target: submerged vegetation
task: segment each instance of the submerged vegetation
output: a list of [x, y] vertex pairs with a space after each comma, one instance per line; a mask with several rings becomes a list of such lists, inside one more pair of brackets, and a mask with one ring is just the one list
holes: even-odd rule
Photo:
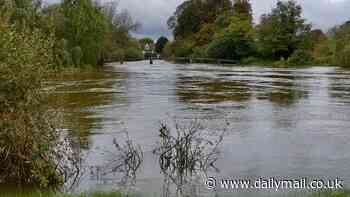
[[166, 45], [163, 55], [169, 58], [183, 57], [202, 58], [212, 58], [236, 60], [243, 64], [259, 63], [257, 64], [266, 63], [276, 65], [289, 65], [294, 66], [314, 64], [321, 64], [345, 66], [350, 66], [349, 39], [350, 33], [349, 22], [331, 29], [328, 33], [324, 33], [319, 29], [313, 29], [311, 25], [302, 17], [302, 8], [295, 0], [283, 1], [278, 1], [275, 8], [269, 13], [261, 16], [259, 24], [254, 24], [251, 4], [249, 0], [221, 0], [217, 1], [209, 0], [202, 1], [192, 0], [188, 0], [179, 5], [173, 16], [169, 18], [168, 23], [169, 28], [173, 30], [174, 37], [174, 41]]
[[170, 184], [174, 184], [176, 188], [176, 196], [187, 194], [190, 190], [184, 190], [187, 188], [191, 189], [191, 185], [196, 184], [196, 179], [200, 179], [206, 176], [211, 170], [218, 171], [215, 165], [220, 153], [219, 147], [222, 142], [226, 130], [219, 132], [206, 132], [204, 126], [197, 121], [193, 121], [188, 124], [180, 124], [175, 121], [175, 132], [166, 124], [162, 124], [159, 130], [159, 136], [160, 140], [157, 146], [152, 152], [158, 157], [161, 171], [164, 176], [164, 196], [168, 196], [171, 192]]

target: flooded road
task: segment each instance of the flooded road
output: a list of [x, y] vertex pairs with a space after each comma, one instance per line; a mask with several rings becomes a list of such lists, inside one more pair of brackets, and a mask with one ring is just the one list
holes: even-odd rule
[[[163, 179], [158, 166], [158, 161], [151, 151], [158, 140], [158, 131], [161, 121], [176, 119], [184, 120], [199, 119], [211, 129], [220, 128], [226, 119], [230, 124], [222, 146], [222, 153], [218, 162], [219, 174], [212, 173], [213, 176], [235, 179], [257, 178], [261, 177], [270, 178], [275, 177], [288, 179], [308, 177], [327, 180], [337, 178], [344, 179], [346, 186], [350, 184], [350, 71], [333, 67], [283, 68], [245, 66], [236, 66], [232, 67], [200, 64], [186, 65], [157, 61], [152, 66], [145, 62], [130, 62], [123, 65], [109, 64], [103, 70], [63, 76], [50, 80], [48, 84], [55, 92], [49, 102], [65, 111], [65, 126], [72, 138], [77, 140], [84, 153], [84, 166], [101, 166], [114, 158], [113, 138], [122, 139], [126, 130], [131, 138], [141, 145], [144, 151], [144, 163], [137, 177], [136, 190], [147, 196], [161, 196], [161, 186]], [[118, 189], [115, 183], [116, 177], [94, 176], [88, 171], [78, 186], [77, 191], [85, 191]], [[228, 192], [229, 196], [242, 196], [242, 194]], [[202, 193], [213, 195], [210, 191], [204, 189], [204, 183]], [[271, 193], [261, 192], [260, 196], [270, 196]], [[244, 196], [257, 196], [257, 194], [244, 193]]]

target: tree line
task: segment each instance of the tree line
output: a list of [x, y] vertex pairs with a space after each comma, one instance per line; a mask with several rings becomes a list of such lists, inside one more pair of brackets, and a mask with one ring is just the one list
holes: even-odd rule
[[[15, 28], [15, 35], [27, 31], [39, 31], [45, 35], [47, 39], [52, 41], [53, 45], [50, 49], [53, 54], [54, 67], [58, 67], [73, 66], [78, 67], [86, 65], [95, 66], [103, 65], [106, 60], [116, 60], [126, 58], [138, 58], [142, 57], [142, 52], [137, 39], [131, 37], [130, 32], [136, 30], [140, 25], [134, 21], [128, 12], [124, 10], [118, 10], [118, 1], [112, 1], [107, 3], [97, 0], [64, 0], [60, 3], [43, 6], [42, 0], [4, 0], [0, 2], [1, 18], [1, 22]], [[2, 53], [9, 53], [7, 50]]]
[[98, 67], [108, 60], [117, 60], [129, 57], [141, 57], [142, 53], [138, 40], [131, 37], [130, 32], [138, 28], [138, 24], [134, 22], [127, 11], [119, 11], [117, 2], [103, 3], [90, 0], [64, 0], [60, 3], [47, 6], [43, 6], [40, 0], [0, 0], [0, 184], [13, 184], [17, 186], [24, 186], [28, 185], [43, 188], [60, 186], [76, 173], [75, 159], [78, 158], [70, 148], [69, 140], [66, 139], [61, 126], [60, 110], [48, 105], [47, 99], [48, 91], [43, 91], [45, 78], [52, 72], [72, 67], [82, 68], [86, 66]]
[[216, 58], [237, 60], [244, 64], [255, 63], [272, 63], [278, 65], [297, 65], [320, 64], [350, 66], [350, 22], [335, 27], [326, 32], [319, 29], [313, 29], [312, 25], [308, 23], [306, 19], [302, 17], [302, 8], [295, 0], [283, 1], [278, 1], [275, 7], [269, 13], [261, 15], [259, 24], [254, 24], [252, 7], [249, 0], [187, 0], [177, 7], [176, 11], [168, 20], [168, 26], [173, 31], [174, 41], [166, 45], [163, 54], [169, 58], [173, 57]]

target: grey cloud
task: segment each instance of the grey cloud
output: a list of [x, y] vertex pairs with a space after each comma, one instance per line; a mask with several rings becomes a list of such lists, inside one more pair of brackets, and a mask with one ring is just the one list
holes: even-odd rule
[[[175, 10], [177, 6], [185, 0], [121, 0], [121, 6], [129, 10], [134, 17], [143, 24], [143, 29], [139, 32], [144, 35], [148, 35], [152, 37], [156, 37], [162, 34], [169, 35], [171, 34], [167, 28], [166, 21], [168, 18]], [[335, 25], [340, 24], [350, 19], [350, 14], [348, 14], [348, 10], [350, 10], [350, 0], [296, 0], [303, 6], [304, 12], [304, 16], [315, 28], [319, 28], [326, 30]], [[258, 23], [261, 15], [270, 11], [276, 4], [277, 0], [251, 0], [254, 13], [255, 22]]]
[[[142, 29], [134, 34], [138, 37], [149, 36], [155, 39], [162, 35], [171, 36], [171, 32], [168, 30], [166, 22], [168, 18], [175, 10], [178, 5], [185, 0], [120, 0], [120, 9], [128, 9], [134, 19], [142, 24]], [[350, 0], [296, 0], [303, 6], [304, 12], [304, 16], [308, 21], [308, 22], [313, 24], [315, 28], [319, 28], [326, 30], [335, 25], [340, 24], [350, 19], [350, 15], [348, 11], [350, 8]], [[268, 13], [276, 4], [277, 0], [252, 0], [255, 22], [258, 24], [261, 14]], [[57, 0], [45, 0], [48, 1], [59, 1]]]

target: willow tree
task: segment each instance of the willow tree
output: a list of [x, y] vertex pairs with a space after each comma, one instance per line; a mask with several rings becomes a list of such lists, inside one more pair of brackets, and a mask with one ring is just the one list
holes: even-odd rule
[[107, 25], [105, 16], [102, 11], [102, 8], [91, 0], [64, 0], [62, 4], [62, 11], [64, 18], [64, 30], [63, 34], [64, 38], [68, 41], [69, 48], [73, 51], [81, 51], [82, 55], [80, 63], [95, 66], [103, 64], [103, 49], [105, 36], [107, 29]]

